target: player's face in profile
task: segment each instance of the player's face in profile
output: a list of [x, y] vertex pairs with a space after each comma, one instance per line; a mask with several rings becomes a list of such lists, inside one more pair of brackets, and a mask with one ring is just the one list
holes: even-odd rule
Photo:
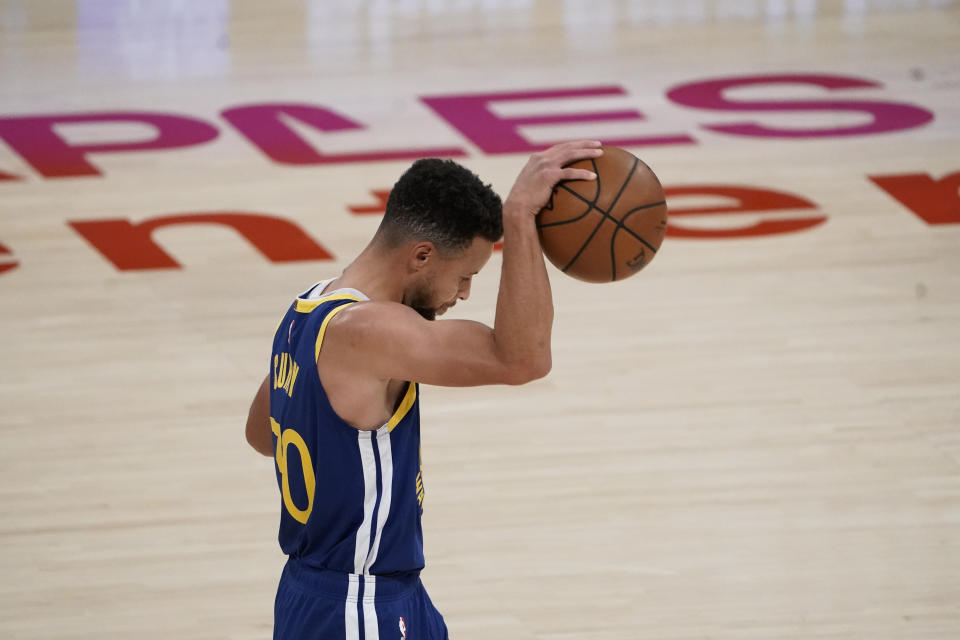
[[465, 300], [469, 297], [472, 277], [482, 269], [492, 255], [493, 243], [481, 237], [476, 237], [468, 247], [457, 253], [443, 257], [438, 254], [433, 264], [411, 287], [405, 303], [429, 320], [433, 320], [456, 304], [457, 300]]

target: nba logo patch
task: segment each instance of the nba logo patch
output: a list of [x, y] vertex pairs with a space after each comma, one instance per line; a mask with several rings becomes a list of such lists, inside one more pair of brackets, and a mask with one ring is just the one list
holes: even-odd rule
[[406, 630], [406, 625], [403, 617], [399, 617], [399, 629], [401, 633], [401, 638], [404, 639], [407, 637]]

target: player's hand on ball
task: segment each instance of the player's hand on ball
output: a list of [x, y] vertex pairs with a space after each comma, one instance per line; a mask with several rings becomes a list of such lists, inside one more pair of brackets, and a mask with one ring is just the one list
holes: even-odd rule
[[527, 163], [518, 176], [504, 204], [504, 211], [512, 210], [531, 215], [536, 215], [546, 203], [554, 186], [559, 182], [565, 180], [595, 180], [596, 176], [593, 172], [581, 169], [565, 168], [565, 166], [580, 160], [599, 157], [603, 154], [600, 141], [590, 140], [580, 140], [558, 144], [544, 151], [532, 154]]

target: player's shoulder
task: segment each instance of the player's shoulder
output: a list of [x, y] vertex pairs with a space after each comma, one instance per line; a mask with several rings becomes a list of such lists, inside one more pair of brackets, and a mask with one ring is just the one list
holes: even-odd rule
[[367, 371], [377, 362], [396, 354], [407, 346], [418, 343], [422, 330], [420, 323], [427, 323], [411, 308], [396, 302], [372, 301], [362, 301], [343, 305], [343, 310], [330, 319], [328, 325], [319, 337], [323, 345], [323, 351], [340, 367], [360, 372]]
[[344, 305], [344, 309], [331, 319], [328, 330], [339, 335], [351, 335], [365, 339], [383, 335], [387, 336], [394, 335], [404, 327], [426, 321], [414, 310], [408, 306], [398, 302], [363, 300]]

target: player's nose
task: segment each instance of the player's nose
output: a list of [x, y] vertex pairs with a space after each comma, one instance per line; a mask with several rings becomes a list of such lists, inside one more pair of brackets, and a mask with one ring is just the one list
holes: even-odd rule
[[469, 298], [471, 287], [471, 283], [472, 282], [468, 281], [461, 285], [458, 292], [457, 298], [461, 300], [466, 300]]

